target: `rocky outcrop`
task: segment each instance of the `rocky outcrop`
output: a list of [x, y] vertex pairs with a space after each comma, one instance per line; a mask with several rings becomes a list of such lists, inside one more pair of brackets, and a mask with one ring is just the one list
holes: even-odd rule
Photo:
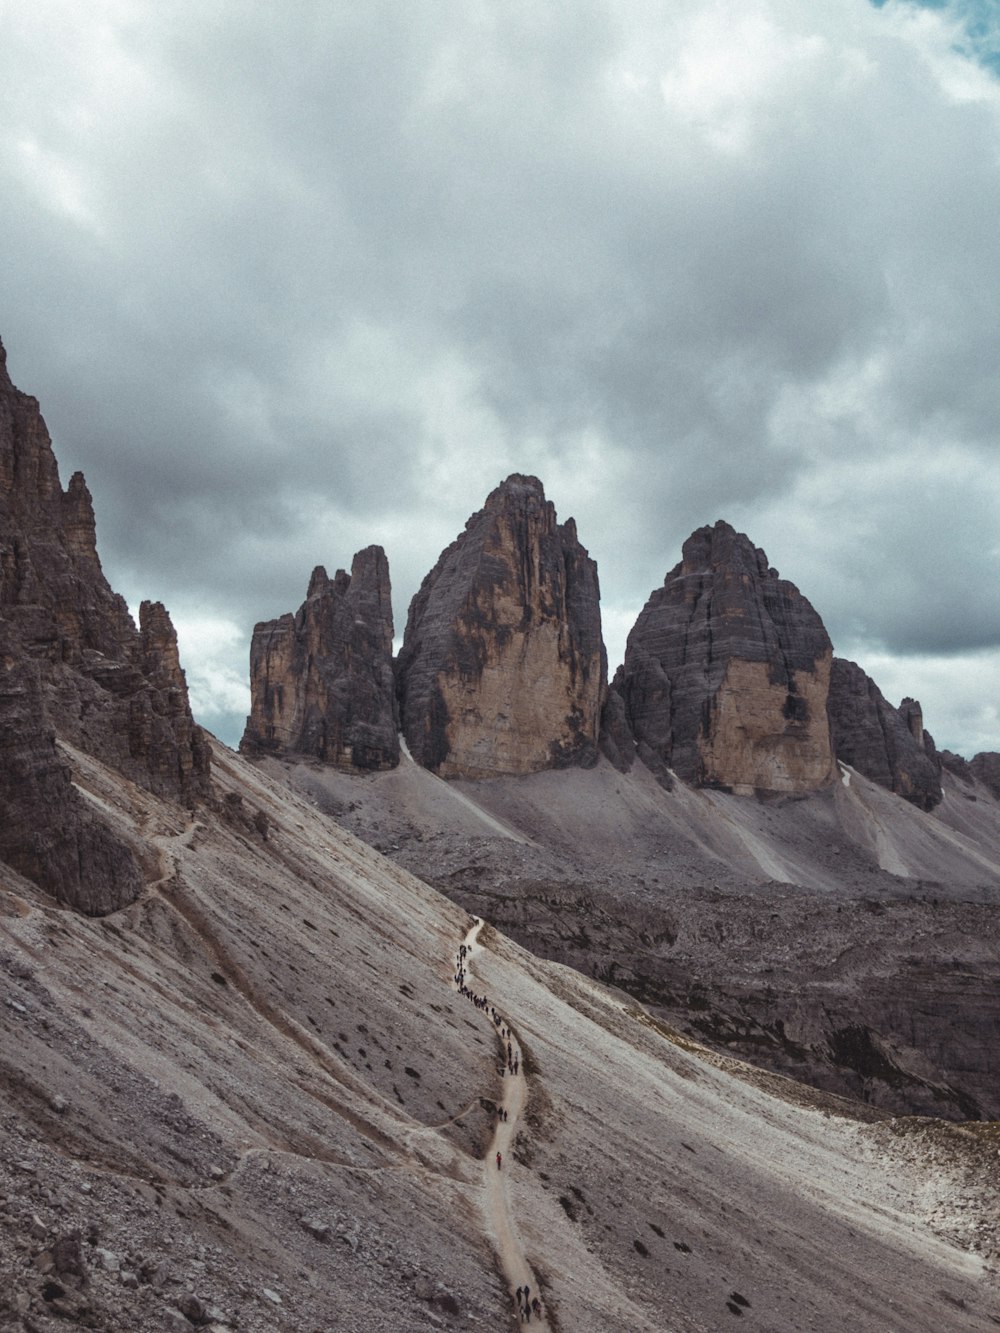
[[889, 704], [871, 678], [854, 662], [834, 658], [828, 704], [831, 732], [837, 758], [867, 777], [926, 811], [934, 808], [941, 801], [940, 765], [930, 735], [923, 730], [921, 707], [913, 699], [904, 699], [898, 710]]
[[600, 721], [599, 742], [600, 751], [618, 771], [624, 773], [631, 770], [636, 754], [636, 744], [629, 722], [623, 692], [624, 669], [619, 667], [608, 689]]
[[814, 790], [829, 784], [836, 773], [825, 707], [833, 648], [818, 614], [794, 586], [769, 567], [766, 555], [741, 534], [722, 521], [696, 531], [684, 544], [681, 561], [649, 599], [629, 637], [623, 670], [616, 682], [640, 758], [664, 779], [669, 769], [687, 782], [745, 793], [756, 791], [794, 793]]
[[463, 533], [442, 555], [411, 603], [397, 674], [404, 735], [414, 759], [442, 776], [479, 778], [596, 762], [600, 713], [606, 686], [606, 663], [602, 641], [596, 564], [579, 542], [573, 520], [560, 525], [538, 479], [514, 474], [490, 494], [483, 509], [470, 518]]
[[64, 903], [90, 914], [102, 914], [132, 903], [142, 888], [140, 869], [132, 849], [113, 835], [88, 808], [72, 782], [70, 769], [57, 750], [55, 734], [47, 717], [39, 667], [25, 656], [8, 623], [0, 617], [0, 859]]
[[12, 387], [0, 345], [0, 624], [3, 646], [3, 695], [0, 706], [5, 722], [0, 821], [5, 827], [0, 856], [61, 900], [89, 912], [112, 911], [137, 894], [141, 878], [132, 852], [82, 803], [56, 745], [56, 737], [88, 753], [154, 793], [190, 804], [208, 791], [208, 744], [192, 717], [172, 625], [162, 605], [144, 602], [137, 631], [123, 599], [109, 587], [97, 555], [93, 506], [82, 474], [75, 474], [63, 492], [50, 440], [36, 400]]
[[350, 576], [340, 569], [332, 580], [321, 566], [312, 572], [306, 600], [294, 616], [290, 614], [256, 625], [250, 650], [251, 712], [240, 748], [246, 754], [305, 754], [347, 769], [376, 770], [394, 767], [399, 761], [398, 727], [392, 661], [393, 626], [388, 562], [381, 546], [371, 546], [355, 555]]
[[976, 754], [970, 762], [969, 766], [972, 776], [982, 783], [994, 796], [1000, 799], [1000, 755], [995, 752], [981, 752]]

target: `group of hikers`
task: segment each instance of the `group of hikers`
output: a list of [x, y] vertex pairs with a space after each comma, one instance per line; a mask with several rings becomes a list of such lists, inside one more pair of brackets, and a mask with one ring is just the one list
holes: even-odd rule
[[[515, 1077], [520, 1071], [520, 1053], [514, 1043], [510, 1028], [485, 995], [481, 996], [472, 991], [466, 983], [466, 965], [471, 949], [463, 942], [458, 949], [454, 981], [459, 993], [472, 1001], [477, 1009], [488, 1012], [501, 1040], [501, 1046], [505, 1048], [506, 1062], [500, 1066], [499, 1072], [502, 1077], [506, 1071]], [[542, 1306], [538, 1296], [531, 1297], [529, 1285], [517, 1286], [515, 1294], [520, 1322], [529, 1323], [533, 1314], [536, 1319], [542, 1319]], [[505, 1123], [508, 1119], [508, 1112], [504, 1107], [497, 1107], [497, 1122]], [[502, 1170], [502, 1153], [496, 1150], [496, 1170]]]
[[516, 1289], [516, 1299], [522, 1322], [529, 1322], [533, 1313], [536, 1318], [540, 1318], [542, 1313], [541, 1304], [538, 1297], [530, 1297], [530, 1287], [526, 1284]]
[[[477, 1009], [488, 1012], [499, 1033], [502, 1043], [506, 1042], [506, 1064], [498, 1069], [502, 1077], [505, 1071], [515, 1076], [519, 1073], [520, 1054], [512, 1045], [512, 1038], [510, 1028], [506, 1026], [502, 1017], [489, 1002], [488, 997], [479, 995], [471, 990], [466, 983], [466, 972], [465, 963], [470, 951], [466, 943], [461, 943], [456, 960], [456, 969], [453, 979], [459, 993], [472, 1001]], [[500, 1119], [506, 1120], [506, 1113], [502, 1109], [497, 1113]]]

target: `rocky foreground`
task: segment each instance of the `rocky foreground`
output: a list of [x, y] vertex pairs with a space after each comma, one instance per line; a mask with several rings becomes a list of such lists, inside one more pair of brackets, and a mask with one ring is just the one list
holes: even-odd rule
[[[65, 1328], [323, 1330], [345, 1324], [364, 1330], [512, 1326], [512, 1297], [500, 1275], [484, 1180], [502, 1083], [494, 1025], [452, 988], [455, 951], [469, 927], [469, 914], [347, 833], [301, 797], [215, 746], [211, 795], [192, 813], [137, 786], [98, 761], [62, 747], [83, 799], [144, 852], [148, 878], [136, 903], [98, 919], [67, 910], [11, 869], [0, 870], [2, 1137], [0, 1141], [0, 1329]], [[483, 987], [511, 1018], [525, 1055], [528, 1101], [504, 1175], [518, 1239], [556, 1330], [716, 1330], [738, 1317], [772, 1330], [848, 1327], [858, 1330], [982, 1329], [997, 1308], [996, 1129], [887, 1117], [711, 1054], [651, 1016], [625, 994], [529, 954], [497, 930], [487, 930], [477, 968]]]

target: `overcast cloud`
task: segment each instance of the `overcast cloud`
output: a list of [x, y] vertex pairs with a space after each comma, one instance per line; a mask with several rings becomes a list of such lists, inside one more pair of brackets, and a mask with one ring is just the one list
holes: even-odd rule
[[823, 615], [838, 652], [862, 663], [891, 699], [918, 696], [937, 743], [967, 754], [1000, 747], [1000, 451], [1000, 28], [993, 5], [817, 0], [493, 0], [330, 1], [255, 7], [231, 0], [0, 0], [1, 331], [15, 384], [40, 398], [64, 475], [82, 468], [95, 495], [100, 552], [111, 583], [131, 601], [162, 599], [173, 612], [198, 717], [232, 744], [242, 732], [251, 626], [301, 604], [313, 565], [348, 566], [355, 549], [379, 541], [389, 554], [398, 632], [419, 581], [493, 486], [512, 470], [534, 472], [599, 563], [612, 670], [636, 615], [694, 528], [723, 516], [750, 535]]

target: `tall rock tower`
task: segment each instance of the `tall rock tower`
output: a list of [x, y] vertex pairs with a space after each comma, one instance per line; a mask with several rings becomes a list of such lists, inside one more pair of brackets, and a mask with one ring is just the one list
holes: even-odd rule
[[61, 901], [95, 915], [131, 902], [141, 890], [141, 872], [132, 849], [103, 822], [94, 804], [82, 800], [56, 739], [87, 753], [153, 793], [191, 805], [209, 790], [209, 752], [206, 737], [193, 720], [170, 617], [160, 603], [142, 603], [138, 630], [123, 599], [109, 587], [97, 554], [93, 506], [82, 474], [75, 474], [63, 492], [51, 443], [36, 400], [13, 388], [0, 344], [0, 857]]
[[306, 600], [294, 616], [290, 614], [255, 626], [250, 657], [251, 712], [240, 748], [245, 754], [306, 754], [345, 769], [374, 770], [395, 767], [399, 758], [398, 730], [392, 662], [393, 625], [388, 562], [382, 547], [370, 546], [355, 555], [350, 576], [340, 569], [331, 580], [322, 566], [313, 571]]
[[561, 525], [537, 478], [514, 474], [495, 489], [425, 579], [411, 605], [397, 671], [403, 733], [414, 759], [442, 776], [480, 778], [596, 762], [599, 719], [606, 689], [606, 661], [601, 634], [597, 569], [578, 539], [573, 519]]
[[687, 782], [745, 793], [757, 791], [798, 793], [829, 785], [836, 772], [826, 711], [832, 654], [831, 644], [818, 614], [794, 586], [769, 567], [765, 554], [724, 521], [697, 530], [684, 544], [681, 561], [649, 599], [629, 637], [624, 666], [614, 680], [641, 758], [661, 775], [668, 767]]

